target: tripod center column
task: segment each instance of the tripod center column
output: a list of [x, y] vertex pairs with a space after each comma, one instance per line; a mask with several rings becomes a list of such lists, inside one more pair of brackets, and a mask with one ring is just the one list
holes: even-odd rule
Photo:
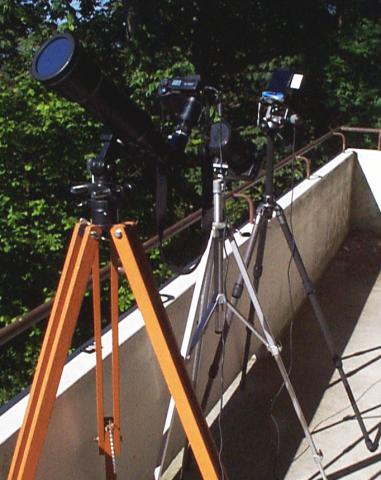
[[223, 181], [218, 178], [213, 180], [213, 188], [214, 212], [213, 225], [214, 237], [218, 236], [218, 230], [225, 228], [224, 215], [224, 208], [223, 195], [224, 193], [222, 183], [223, 185]]

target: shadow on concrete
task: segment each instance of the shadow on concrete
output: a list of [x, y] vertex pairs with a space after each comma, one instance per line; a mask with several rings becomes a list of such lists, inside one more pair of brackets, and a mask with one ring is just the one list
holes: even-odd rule
[[[245, 391], [238, 390], [223, 411], [221, 423], [223, 447], [222, 459], [231, 480], [281, 480], [285, 477], [303, 438], [303, 432], [297, 419], [287, 392], [283, 389], [272, 409], [271, 404], [282, 382], [279, 372], [273, 359], [267, 353], [257, 362], [248, 376]], [[333, 335], [338, 353], [342, 354], [351, 336], [366, 301], [378, 275], [381, 263], [380, 240], [371, 233], [352, 232], [317, 285], [317, 294]], [[329, 388], [334, 367], [317, 322], [309, 305], [306, 301], [297, 314], [293, 323], [292, 346], [290, 351], [290, 328], [281, 337], [283, 347], [282, 356], [286, 365], [293, 364], [291, 379], [307, 420], [311, 421], [325, 391]], [[347, 373], [351, 376], [365, 369], [371, 364], [380, 360], [380, 338], [370, 338], [369, 349], [351, 352], [344, 358], [344, 370], [346, 358], [368, 354], [367, 358], [361, 366]], [[381, 459], [381, 455], [374, 455], [328, 476], [329, 479], [339, 479], [350, 473], [363, 469], [366, 463], [375, 463]], [[200, 478], [193, 467], [183, 478], [192, 480]], [[221, 445], [218, 425], [214, 425], [213, 431], [217, 444]], [[341, 421], [353, 421], [352, 410], [346, 409], [346, 415]], [[354, 447], [349, 445], [339, 456], [344, 455]], [[371, 405], [364, 413], [372, 412], [377, 406]], [[375, 355], [369, 361], [369, 354]], [[328, 462], [333, 465], [337, 459]], [[308, 480], [320, 477], [316, 475]], [[358, 442], [363, 442], [360, 436]]]
[[[358, 472], [367, 467], [375, 463], [378, 463], [381, 459], [381, 454], [376, 454], [369, 457], [360, 461], [358, 461], [327, 476], [328, 480], [332, 480], [336, 479], [343, 478], [351, 473]], [[337, 455], [329, 462], [325, 464], [325, 468], [327, 468], [334, 465], [338, 459], [346, 455], [348, 455], [363, 441], [363, 437], [361, 435], [356, 441], [349, 444]], [[315, 474], [310, 476], [307, 480], [316, 480], [319, 478], [319, 474]], [[374, 434], [378, 428], [377, 426], [369, 430], [369, 434]], [[373, 476], [368, 479], [371, 480]]]

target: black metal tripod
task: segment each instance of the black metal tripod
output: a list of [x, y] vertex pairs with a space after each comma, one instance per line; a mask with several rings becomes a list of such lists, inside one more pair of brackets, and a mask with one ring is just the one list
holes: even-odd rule
[[[379, 428], [373, 442], [367, 430], [343, 367], [342, 359], [336, 349], [334, 340], [322, 309], [316, 295], [315, 288], [310, 280], [294, 238], [282, 208], [275, 200], [273, 192], [273, 167], [275, 130], [268, 129], [267, 136], [265, 194], [265, 202], [258, 208], [253, 231], [248, 244], [245, 256], [246, 265], [248, 265], [257, 243], [257, 251], [254, 272], [253, 286], [257, 292], [263, 269], [263, 261], [268, 223], [275, 214], [287, 243], [299, 274], [301, 278], [305, 292], [310, 302], [328, 348], [333, 363], [338, 372], [345, 389], [365, 441], [366, 446], [371, 453], [377, 450], [381, 436], [381, 427]], [[203, 410], [206, 408], [214, 380], [217, 375], [223, 351], [223, 346], [230, 330], [230, 322], [225, 322], [222, 337], [218, 344], [213, 361], [210, 367], [208, 380], [201, 403]], [[252, 330], [247, 327], [247, 331], [242, 368], [241, 387], [245, 386], [248, 360], [250, 355], [250, 346], [252, 334]], [[232, 298], [237, 303], [242, 291], [243, 281], [240, 275], [233, 290]], [[250, 304], [249, 322], [254, 323], [255, 312], [253, 306]]]

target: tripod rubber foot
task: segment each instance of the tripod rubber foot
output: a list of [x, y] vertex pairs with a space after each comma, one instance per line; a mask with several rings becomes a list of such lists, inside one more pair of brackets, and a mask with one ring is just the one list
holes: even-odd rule
[[243, 377], [240, 382], [239, 385], [240, 390], [245, 390], [246, 386], [246, 379], [247, 378]]
[[243, 285], [239, 283], [235, 283], [232, 294], [232, 298], [233, 297], [238, 300], [241, 297], [243, 289]]
[[340, 369], [344, 366], [343, 365], [341, 357], [337, 354], [335, 354], [332, 359], [333, 363], [335, 367], [335, 368]]
[[370, 452], [374, 452], [378, 449], [378, 445], [377, 443], [373, 443], [370, 439], [366, 439], [365, 442], [367, 448]]
[[219, 369], [219, 365], [212, 364], [209, 370], [209, 377], [215, 379], [218, 373]]

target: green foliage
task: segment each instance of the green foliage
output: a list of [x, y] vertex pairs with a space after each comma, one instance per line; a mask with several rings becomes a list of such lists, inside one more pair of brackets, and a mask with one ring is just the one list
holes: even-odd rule
[[[127, 87], [131, 98], [151, 114], [158, 129], [160, 110], [155, 93], [161, 78], [197, 71], [210, 84], [223, 90], [224, 115], [243, 136], [263, 147], [265, 138], [255, 125], [258, 96], [273, 68], [290, 66], [305, 73], [304, 89], [296, 108], [306, 120], [304, 135], [299, 135], [298, 143], [341, 123], [380, 126], [381, 30], [379, 1], [357, 0], [352, 2], [316, 0], [295, 0], [292, 4], [275, 0], [212, 0], [208, 2], [200, 0], [127, 1], [81, 0], [77, 2], [66, 0], [4, 0], [0, 6], [0, 228], [0, 327], [53, 295], [64, 256], [66, 243], [75, 219], [83, 214], [69, 194], [69, 186], [89, 180], [85, 162], [99, 151], [101, 125], [80, 107], [45, 90], [28, 73], [33, 53], [39, 45], [55, 31], [73, 30], [113, 82]], [[154, 233], [154, 199], [155, 179], [150, 154], [138, 146], [128, 145], [117, 164], [120, 181], [128, 181], [134, 186], [122, 209], [122, 218], [137, 219], [142, 239]], [[41, 340], [41, 328], [36, 328], [19, 338], [0, 354], [0, 402], [4, 401], [28, 383]], [[195, 129], [187, 150], [193, 167], [178, 165], [171, 178], [173, 185], [173, 219], [182, 217], [200, 206], [200, 169], [195, 159], [202, 135]], [[158, 281], [169, 276], [169, 271], [161, 262], [158, 252], [154, 251], [150, 255]], [[228, 213], [231, 219], [241, 221], [245, 213], [244, 202], [231, 202]], [[122, 283], [121, 309], [129, 307], [133, 300], [128, 287]], [[277, 193], [290, 185], [289, 171], [277, 175]], [[289, 152], [292, 139], [286, 136], [276, 149], [280, 156]], [[76, 345], [91, 334], [88, 326], [79, 323]], [[200, 237], [196, 233], [185, 240], [189, 251], [196, 247]], [[182, 244], [184, 236], [167, 247], [173, 252]], [[252, 193], [256, 201], [262, 194], [256, 188]], [[91, 307], [86, 299], [85, 310]]]
[[[4, 321], [44, 300], [44, 287], [49, 287], [51, 293], [55, 287], [51, 282], [52, 276], [62, 262], [62, 249], [75, 217], [70, 204], [68, 192], [70, 185], [85, 175], [85, 157], [98, 143], [94, 134], [94, 121], [85, 116], [82, 109], [51, 94], [47, 95], [38, 89], [27, 73], [23, 72], [11, 78], [1, 73], [0, 96], [0, 110], [3, 115], [0, 121], [0, 179], [2, 186], [0, 194], [0, 261], [5, 268], [0, 273], [2, 310], [0, 314]], [[68, 136], [74, 140], [73, 145], [67, 142]], [[83, 131], [77, 128], [79, 123], [85, 126]]]
[[381, 68], [379, 60], [381, 53], [381, 44], [379, 40], [381, 33], [381, 25], [379, 20], [362, 18], [354, 25], [342, 32], [338, 48], [335, 52], [330, 55], [325, 71], [325, 89], [327, 93], [327, 104], [334, 111], [333, 122], [342, 123], [346, 122], [358, 125], [380, 127], [381, 102], [380, 85], [379, 81], [381, 73]]

